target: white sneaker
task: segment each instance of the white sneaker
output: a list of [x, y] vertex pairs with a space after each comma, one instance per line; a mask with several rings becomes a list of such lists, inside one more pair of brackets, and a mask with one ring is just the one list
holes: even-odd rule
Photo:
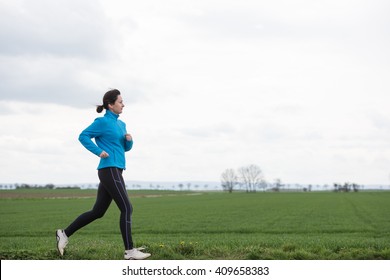
[[65, 247], [68, 243], [68, 238], [63, 230], [59, 229], [56, 231], [57, 247], [58, 251], [61, 256], [63, 256]]
[[134, 249], [128, 250], [125, 251], [124, 258], [127, 260], [142, 260], [147, 258], [151, 256], [151, 254], [149, 253], [144, 253], [140, 251], [135, 248]]

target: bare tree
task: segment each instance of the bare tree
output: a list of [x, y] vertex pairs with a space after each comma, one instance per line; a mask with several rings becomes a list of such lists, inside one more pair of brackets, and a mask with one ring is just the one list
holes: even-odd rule
[[181, 182], [178, 186], [179, 186], [180, 190], [182, 190], [184, 186]]
[[281, 187], [283, 186], [282, 182], [280, 178], [279, 178], [275, 179], [275, 181], [273, 191], [277, 191], [276, 192], [280, 191]]
[[231, 194], [234, 188], [238, 183], [238, 178], [234, 170], [232, 169], [227, 169], [222, 173], [221, 178], [221, 183], [223, 190], [227, 191]]
[[249, 192], [256, 192], [256, 189], [260, 187], [264, 184], [263, 174], [260, 168], [256, 165], [253, 164], [251, 165], [239, 168], [239, 170], [238, 170], [242, 184], [246, 187], [246, 191]]

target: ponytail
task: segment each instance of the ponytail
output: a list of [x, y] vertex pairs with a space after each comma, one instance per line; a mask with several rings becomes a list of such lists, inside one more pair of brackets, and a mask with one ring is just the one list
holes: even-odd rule
[[98, 105], [96, 108], [97, 113], [101, 113], [103, 111], [104, 107], [103, 105]]

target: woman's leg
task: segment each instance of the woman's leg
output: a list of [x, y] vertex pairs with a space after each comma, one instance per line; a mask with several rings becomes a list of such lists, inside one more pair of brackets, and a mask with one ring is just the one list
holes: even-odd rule
[[122, 175], [122, 170], [117, 168], [107, 168], [99, 170], [99, 178], [101, 182], [104, 186], [106, 190], [111, 196], [112, 199], [114, 200], [120, 211], [120, 228], [125, 248], [125, 250], [129, 250], [133, 248], [133, 244], [131, 228], [131, 219], [133, 208], [131, 204], [126, 190], [124, 181]]
[[100, 182], [98, 189], [96, 201], [93, 209], [89, 211], [82, 214], [71, 223], [64, 231], [67, 237], [69, 237], [75, 233], [76, 231], [97, 219], [103, 217], [109, 206], [112, 200], [110, 193], [106, 189], [104, 185]]

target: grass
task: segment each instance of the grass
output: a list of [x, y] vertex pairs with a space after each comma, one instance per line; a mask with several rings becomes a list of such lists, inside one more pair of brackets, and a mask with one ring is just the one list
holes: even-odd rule
[[[133, 237], [137, 246], [145, 246], [154, 259], [276, 259], [280, 260], [297, 259], [390, 259], [390, 192], [330, 193], [319, 192], [305, 193], [232, 193], [206, 193], [147, 191], [128, 191], [134, 207], [133, 222]], [[55, 248], [54, 229], [66, 227], [78, 215], [92, 207], [96, 190], [10, 190], [0, 192], [0, 259], [60, 259]], [[119, 229], [119, 212], [113, 203], [105, 216], [77, 232], [70, 240], [64, 259], [123, 259], [123, 247]]]

